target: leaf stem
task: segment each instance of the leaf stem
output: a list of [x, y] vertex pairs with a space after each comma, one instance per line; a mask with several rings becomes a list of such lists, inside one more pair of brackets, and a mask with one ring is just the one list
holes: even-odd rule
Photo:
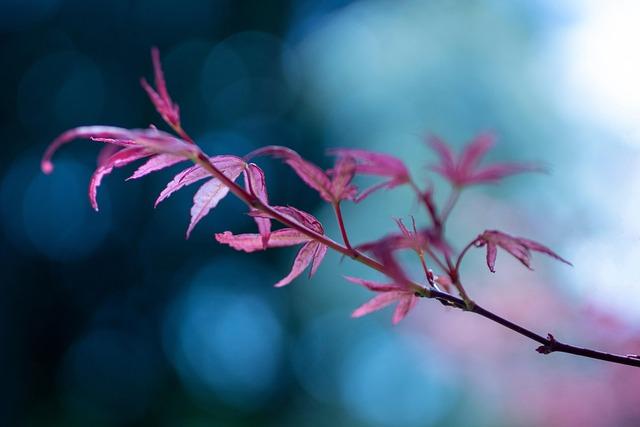
[[473, 247], [478, 239], [474, 239], [465, 246], [458, 256], [457, 261], [456, 259], [455, 270], [456, 274], [458, 274], [460, 269], [461, 263], [468, 250]]
[[332, 203], [335, 213], [339, 228], [345, 245], [347, 249], [352, 250], [353, 249], [349, 241], [341, 210], [340, 201], [337, 201]]

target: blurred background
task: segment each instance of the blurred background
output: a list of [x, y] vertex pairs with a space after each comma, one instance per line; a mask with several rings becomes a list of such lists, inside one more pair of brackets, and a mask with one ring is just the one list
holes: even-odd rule
[[[500, 138], [490, 160], [533, 161], [546, 165], [551, 173], [513, 177], [502, 185], [470, 189], [451, 218], [452, 241], [459, 247], [488, 227], [545, 242], [574, 263], [573, 269], [534, 256], [535, 273], [526, 270], [504, 254], [499, 255], [497, 274], [487, 273], [480, 250], [472, 253], [463, 268], [468, 291], [482, 304], [542, 334], [552, 332], [563, 341], [623, 353], [640, 353], [640, 199], [637, 188], [640, 181], [640, 4], [634, 1], [472, 0], [349, 1], [345, 0], [111, 0], [1, 0], [0, 5], [0, 129], [3, 141], [0, 167], [0, 426], [401, 426], [640, 426], [640, 370], [562, 355], [538, 356], [534, 344], [477, 317], [424, 301], [399, 326], [391, 327], [389, 309], [355, 321], [348, 315], [371, 294], [342, 280], [341, 273], [375, 279], [375, 274], [330, 254], [312, 281], [303, 277], [282, 290], [270, 286], [288, 271], [295, 252], [287, 248], [247, 256], [215, 244], [213, 232], [254, 230], [241, 204], [229, 197], [199, 225], [188, 241], [184, 239], [193, 189], [184, 190], [153, 210], [153, 200], [174, 174], [167, 170], [135, 183], [123, 183], [130, 170], [113, 172], [100, 187], [100, 214], [92, 211], [85, 193], [99, 147], [80, 141], [58, 152], [56, 173], [45, 177], [37, 168], [46, 143], [71, 126], [94, 124], [140, 127], [161, 122], [139, 86], [140, 76], [151, 76], [150, 46], [160, 47], [170, 92], [181, 106], [184, 127], [211, 154], [242, 154], [265, 144], [287, 145], [326, 167], [326, 148], [346, 146], [384, 151], [402, 157], [425, 188], [431, 179], [425, 166], [436, 160], [423, 143], [425, 134], [436, 133], [459, 148], [478, 131], [493, 130]], [[344, 208], [353, 242], [371, 240], [393, 230], [392, 218], [414, 214], [423, 225], [427, 217], [405, 188]], [[272, 199], [316, 213], [331, 236], [338, 236], [331, 212], [282, 165], [263, 160]], [[435, 178], [437, 198], [447, 197], [447, 187]]]

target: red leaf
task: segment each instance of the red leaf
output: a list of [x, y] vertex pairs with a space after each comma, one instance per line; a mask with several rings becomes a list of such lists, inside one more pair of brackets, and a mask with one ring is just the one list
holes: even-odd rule
[[311, 241], [302, 246], [295, 259], [291, 270], [289, 274], [274, 285], [276, 287], [282, 287], [288, 285], [304, 271], [314, 259], [315, 254], [319, 243]]
[[409, 173], [403, 162], [399, 159], [393, 156], [386, 154], [364, 150], [354, 149], [334, 149], [329, 152], [336, 155], [340, 158], [354, 158], [357, 162], [355, 173], [359, 174], [386, 177], [390, 179], [371, 187], [364, 191], [355, 198], [356, 203], [363, 200], [375, 191], [383, 188], [390, 189], [406, 183], [410, 181]]
[[284, 160], [307, 185], [319, 192], [320, 196], [325, 200], [331, 202], [333, 201], [333, 196], [331, 192], [331, 181], [325, 172], [320, 168], [314, 164], [304, 159], [296, 152], [286, 147], [278, 146], [267, 146], [252, 152], [245, 156], [247, 160], [257, 156], [268, 155]]
[[[63, 145], [75, 139], [106, 138], [112, 138], [115, 140], [120, 140], [131, 139], [131, 131], [122, 128], [107, 126], [85, 126], [71, 129], [58, 136], [48, 147], [43, 156], [41, 163], [41, 168], [44, 173], [48, 174], [52, 172], [54, 168], [51, 159], [54, 153]], [[123, 143], [114, 142], [115, 145], [128, 146], [133, 145], [133, 142]]]
[[392, 322], [395, 325], [405, 318], [411, 309], [417, 304], [418, 298], [413, 294], [406, 294], [399, 302], [395, 310], [393, 315]]
[[[234, 249], [246, 252], [248, 253], [264, 249], [262, 236], [258, 234], [245, 234], [233, 235], [230, 231], [215, 234], [215, 238], [219, 243], [226, 244]], [[272, 232], [268, 243], [267, 248], [271, 248], [292, 246], [308, 242], [310, 238], [295, 229], [285, 228]]]
[[89, 139], [125, 147], [137, 146], [149, 149], [149, 155], [166, 153], [187, 158], [195, 156], [199, 153], [199, 148], [167, 133], [152, 128], [148, 129], [135, 129], [131, 130], [122, 128], [106, 126], [86, 126], [71, 129], [58, 136], [47, 148], [41, 162], [41, 169], [48, 174], [53, 171], [53, 165], [51, 159], [55, 152], [63, 145], [75, 139]]
[[353, 311], [352, 317], [357, 318], [371, 313], [381, 309], [407, 296], [405, 291], [390, 291], [388, 292], [384, 292], [374, 297]]
[[[199, 165], [194, 165], [178, 173], [166, 186], [157, 199], [154, 206], [156, 206], [161, 202], [169, 197], [175, 192], [186, 186], [211, 176], [210, 173]], [[229, 155], [223, 155], [219, 156], [214, 156], [209, 158], [210, 162], [217, 168], [222, 171], [234, 170], [237, 168], [244, 168], [245, 162], [238, 157]]]
[[306, 212], [300, 210], [296, 208], [289, 206], [275, 206], [272, 208], [282, 215], [291, 219], [307, 228], [308, 228], [320, 234], [324, 234], [324, 230], [319, 220], [312, 215]]
[[395, 284], [391, 283], [386, 284], [359, 278], [348, 276], [344, 276], [347, 280], [353, 283], [361, 285], [372, 291], [379, 292], [385, 292], [403, 290], [402, 288]]
[[171, 154], [159, 154], [152, 157], [145, 163], [138, 168], [127, 180], [137, 179], [142, 177], [150, 173], [172, 166], [176, 164], [188, 160], [183, 157], [178, 156]]
[[156, 90], [151, 87], [143, 77], [141, 80], [141, 85], [147, 93], [154, 106], [165, 122], [167, 122], [171, 127], [180, 128], [180, 117], [178, 105], [173, 102], [167, 90], [160, 59], [159, 50], [155, 47], [151, 49], [151, 54], [153, 65]]
[[342, 200], [353, 200], [355, 197], [357, 192], [357, 188], [350, 184], [356, 172], [356, 161], [351, 157], [343, 157], [337, 159], [335, 166], [328, 172], [332, 176], [330, 192], [335, 202]]
[[312, 264], [309, 273], [309, 278], [311, 278], [316, 272], [325, 256], [328, 249], [326, 245], [322, 244], [316, 242], [316, 249], [313, 255], [312, 260]]
[[[229, 192], [229, 188], [216, 178], [212, 178], [204, 184], [198, 189], [193, 198], [193, 204], [191, 208], [191, 220], [186, 235], [188, 239], [196, 224], [210, 212]], [[244, 164], [237, 164], [236, 166], [221, 170], [231, 181], [235, 181], [244, 169]]]
[[118, 151], [122, 149], [122, 147], [117, 145], [111, 144], [105, 144], [100, 151], [97, 157], [97, 166], [103, 166], [109, 158]]
[[[253, 195], [266, 205], [268, 205], [268, 197], [266, 187], [266, 182], [264, 172], [256, 165], [250, 162], [244, 172], [245, 187], [249, 193]], [[263, 241], [263, 247], [266, 248], [269, 239], [271, 228], [271, 221], [269, 218], [257, 217], [254, 218]]]
[[359, 284], [379, 294], [362, 305], [352, 313], [352, 317], [360, 317], [383, 308], [398, 301], [398, 304], [394, 312], [392, 322], [394, 325], [401, 321], [415, 305], [419, 299], [415, 295], [415, 290], [393, 283], [385, 284], [353, 277], [345, 276], [346, 279], [353, 283]]
[[537, 171], [541, 171], [540, 167], [526, 164], [506, 163], [501, 163], [481, 168], [477, 165], [494, 143], [494, 135], [487, 133], [483, 133], [475, 137], [464, 149], [457, 159], [449, 147], [439, 137], [431, 136], [427, 142], [440, 158], [440, 163], [431, 169], [445, 178], [453, 185], [459, 187], [470, 185], [495, 182], [506, 177], [517, 173]]
[[93, 209], [97, 211], [99, 210], [97, 200], [97, 190], [101, 183], [103, 177], [111, 173], [114, 168], [121, 167], [140, 159], [149, 156], [149, 152], [144, 147], [130, 147], [118, 151], [106, 160], [104, 160], [102, 165], [95, 170], [90, 180], [89, 189], [89, 198]]
[[495, 263], [497, 255], [497, 248], [499, 247], [508, 252], [528, 268], [531, 269], [530, 262], [531, 251], [543, 253], [569, 265], [573, 265], [571, 263], [560, 256], [547, 247], [531, 240], [523, 238], [514, 237], [502, 232], [495, 230], [487, 230], [477, 238], [476, 243], [477, 247], [487, 246], [487, 264], [491, 272], [495, 272]]

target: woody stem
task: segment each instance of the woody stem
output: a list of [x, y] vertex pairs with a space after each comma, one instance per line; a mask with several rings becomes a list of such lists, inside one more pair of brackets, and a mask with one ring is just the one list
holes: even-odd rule
[[[541, 344], [536, 350], [543, 355], [555, 352], [567, 353], [588, 358], [636, 367], [640, 367], [640, 357], [633, 355], [625, 356], [607, 353], [585, 348], [577, 347], [559, 342], [551, 335], [545, 338], [492, 312], [474, 304], [470, 307], [466, 301], [444, 292], [433, 289], [427, 289], [413, 281], [408, 284], [420, 290], [419, 296], [440, 301], [448, 305], [477, 314], [532, 340]], [[325, 245], [350, 258], [384, 274], [385, 270], [382, 264], [360, 252], [343, 246], [324, 235], [309, 229], [303, 225], [281, 214], [252, 195], [224, 175], [224, 173], [214, 166], [206, 155], [200, 153], [193, 161], [201, 166], [230, 189], [231, 192], [250, 207], [266, 213], [274, 219], [289, 227], [297, 230], [316, 241]]]

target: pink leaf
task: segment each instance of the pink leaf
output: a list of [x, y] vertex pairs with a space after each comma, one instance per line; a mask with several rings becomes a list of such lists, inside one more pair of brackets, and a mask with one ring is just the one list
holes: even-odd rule
[[324, 230], [320, 222], [313, 215], [290, 206], [275, 206], [272, 208], [282, 215], [291, 219], [303, 226], [312, 230], [320, 234], [324, 234]]
[[248, 154], [244, 159], [250, 159], [257, 156], [268, 155], [284, 160], [307, 185], [319, 192], [320, 196], [325, 200], [330, 202], [334, 200], [331, 191], [331, 183], [329, 178], [325, 172], [320, 168], [312, 163], [304, 159], [296, 152], [286, 147], [278, 146], [266, 146]]
[[180, 128], [180, 117], [178, 105], [174, 103], [168, 93], [160, 60], [159, 50], [154, 47], [151, 51], [154, 72], [156, 91], [151, 87], [143, 77], [141, 80], [141, 84], [160, 115], [169, 125], [175, 128]]
[[[155, 207], [161, 202], [169, 197], [175, 192], [184, 187], [211, 176], [210, 173], [199, 165], [194, 165], [178, 173], [167, 185], [161, 193], [155, 203]], [[235, 156], [226, 155], [210, 157], [210, 161], [213, 165], [224, 173], [229, 170], [234, 170], [237, 168], [244, 168], [245, 164], [243, 160]]]
[[359, 203], [375, 192], [381, 189], [390, 189], [394, 187], [389, 181], [384, 181], [369, 187], [356, 196], [357, 197], [353, 200], [357, 203]]
[[137, 146], [149, 149], [149, 155], [154, 154], [167, 153], [189, 158], [199, 155], [199, 150], [196, 146], [157, 129], [128, 129], [106, 126], [85, 126], [68, 130], [55, 139], [46, 150], [41, 162], [41, 169], [47, 174], [53, 172], [52, 156], [61, 146], [75, 139], [89, 139], [125, 147]]
[[476, 167], [482, 158], [493, 146], [495, 142], [495, 136], [489, 133], [480, 133], [466, 146], [460, 156], [458, 168], [463, 171], [469, 171]]
[[558, 255], [547, 247], [531, 240], [512, 236], [496, 230], [488, 230], [479, 236], [476, 242], [476, 246], [481, 247], [487, 245], [487, 264], [491, 272], [495, 272], [495, 264], [497, 253], [497, 247], [501, 248], [512, 255], [528, 268], [530, 268], [530, 251], [534, 251], [543, 253], [569, 265], [572, 264]]
[[101, 166], [105, 164], [111, 156], [121, 149], [122, 147], [117, 145], [111, 144], [106, 144], [100, 151], [97, 157], [97, 166]]
[[393, 315], [392, 322], [395, 325], [404, 319], [409, 312], [416, 304], [419, 298], [412, 294], [406, 294], [399, 302], [395, 310]]
[[377, 292], [384, 292], [404, 290], [400, 287], [392, 283], [386, 284], [354, 277], [348, 276], [344, 276], [347, 280], [353, 283], [361, 285], [372, 291]]
[[392, 291], [388, 292], [385, 292], [378, 295], [371, 299], [367, 302], [359, 307], [352, 313], [352, 317], [357, 318], [371, 313], [381, 309], [405, 297], [407, 293], [404, 291]]
[[[43, 156], [41, 163], [41, 168], [44, 173], [48, 174], [53, 171], [53, 166], [51, 159], [54, 153], [63, 145], [76, 139], [86, 139], [103, 137], [118, 140], [131, 139], [132, 134], [129, 130], [121, 128], [108, 126], [85, 126], [71, 129], [58, 136], [48, 147]], [[128, 146], [133, 144], [131, 142], [126, 144], [117, 144], [119, 145]]]
[[[495, 273], [495, 264], [497, 256], [497, 246], [493, 243], [487, 243], [486, 260], [488, 267], [489, 268], [491, 272]], [[524, 264], [528, 266], [528, 261], [527, 259], [527, 264]]]
[[105, 175], [110, 174], [114, 168], [121, 167], [140, 159], [149, 156], [149, 152], [145, 148], [139, 147], [132, 147], [120, 150], [103, 162], [103, 164], [96, 169], [91, 178], [89, 188], [89, 198], [93, 209], [97, 211], [99, 210], [97, 200], [97, 190], [101, 183], [102, 179]]
[[[193, 204], [191, 210], [191, 220], [186, 235], [188, 239], [196, 224], [210, 212], [229, 192], [229, 188], [216, 178], [212, 178], [204, 184], [198, 189], [193, 198]], [[243, 166], [237, 164], [236, 167], [223, 170], [222, 171], [230, 180], [235, 181], [243, 170]]]
[[312, 261], [317, 248], [318, 243], [314, 242], [309, 242], [302, 246], [295, 259], [291, 270], [289, 274], [274, 285], [276, 287], [282, 287], [287, 285], [300, 275], [309, 265]]
[[434, 170], [438, 169], [438, 172], [443, 174], [447, 171], [454, 171], [456, 167], [455, 155], [447, 144], [438, 136], [433, 135], [428, 138], [428, 143], [440, 158], [440, 163], [437, 167], [433, 168]]
[[396, 157], [387, 154], [365, 150], [357, 149], [333, 149], [328, 152], [339, 157], [352, 157], [358, 161], [356, 172], [362, 174], [380, 176], [393, 178], [405, 182], [409, 180], [409, 173], [403, 161]]
[[[256, 165], [250, 162], [244, 172], [245, 188], [253, 195], [266, 205], [268, 205], [268, 197], [266, 187], [266, 182], [264, 172]], [[257, 225], [259, 231], [262, 237], [264, 249], [265, 247], [266, 249], [269, 238], [271, 229], [271, 221], [269, 218], [259, 217], [255, 216], [254, 219]]]
[[449, 147], [440, 138], [433, 136], [429, 138], [429, 144], [439, 156], [441, 162], [430, 169], [441, 175], [453, 185], [459, 187], [470, 185], [495, 182], [506, 177], [517, 173], [537, 171], [541, 171], [540, 167], [526, 164], [502, 163], [492, 165], [479, 169], [479, 164], [482, 158], [494, 144], [494, 135], [487, 133], [483, 133], [475, 137], [464, 149], [457, 159]]
[[309, 272], [309, 279], [315, 274], [323, 259], [327, 251], [327, 246], [316, 242], [316, 249], [313, 255], [311, 268]]
[[184, 157], [177, 156], [172, 154], [159, 154], [152, 157], [145, 163], [138, 168], [127, 180], [137, 179], [146, 175], [152, 172], [160, 170], [169, 167], [186, 160]]
[[329, 152], [336, 155], [340, 158], [345, 158], [350, 157], [355, 159], [357, 163], [355, 172], [359, 174], [386, 177], [390, 179], [369, 188], [356, 197], [355, 201], [359, 202], [363, 200], [375, 191], [383, 188], [390, 189], [406, 183], [410, 181], [409, 173], [403, 162], [399, 159], [393, 156], [387, 154], [357, 149], [334, 149]]
[[357, 188], [350, 184], [356, 171], [356, 161], [351, 157], [342, 157], [337, 159], [335, 166], [329, 172], [332, 176], [330, 192], [332, 195], [334, 201], [347, 200], [353, 200], [355, 197], [357, 192]]
[[[219, 243], [226, 244], [235, 249], [250, 253], [259, 250], [265, 249], [263, 245], [262, 236], [258, 234], [244, 234], [234, 235], [230, 232], [216, 233], [215, 238]], [[288, 228], [272, 231], [267, 247], [271, 248], [292, 246], [308, 242], [310, 238], [296, 230]]]
[[396, 249], [387, 242], [383, 240], [377, 245], [372, 248], [372, 251], [375, 257], [383, 265], [384, 269], [383, 273], [393, 280], [397, 284], [408, 290], [411, 286], [411, 282], [407, 277], [403, 269], [397, 261], [393, 253]]
[[473, 173], [470, 179], [475, 183], [491, 183], [496, 182], [504, 178], [515, 174], [527, 172], [540, 172], [544, 170], [541, 167], [533, 165], [510, 163], [503, 163], [496, 165], [488, 166]]

